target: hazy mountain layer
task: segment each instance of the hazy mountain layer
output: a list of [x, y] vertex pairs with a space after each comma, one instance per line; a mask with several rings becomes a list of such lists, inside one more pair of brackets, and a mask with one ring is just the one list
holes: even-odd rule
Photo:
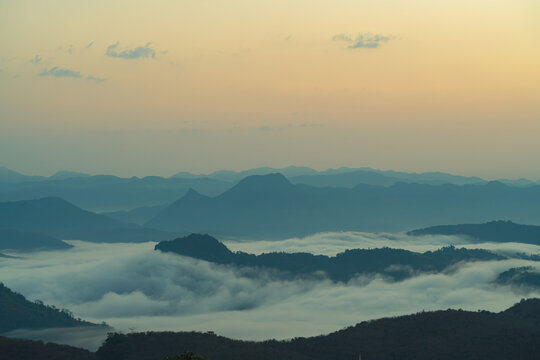
[[481, 183], [486, 181], [477, 177], [468, 177], [439, 172], [411, 173], [386, 170], [381, 170], [364, 167], [362, 168], [355, 168], [343, 167], [318, 171], [308, 167], [289, 166], [285, 168], [277, 168], [265, 167], [250, 169], [243, 171], [232, 171], [222, 170], [207, 174], [194, 174], [187, 172], [180, 172], [172, 176], [180, 178], [210, 178], [228, 181], [239, 181], [247, 176], [258, 175], [267, 175], [273, 173], [280, 173], [291, 180], [294, 183], [302, 183], [317, 186], [339, 186], [351, 187], [361, 183], [379, 185], [387, 185], [402, 181], [435, 184], [440, 184], [447, 183], [460, 185], [465, 184]]
[[[50, 177], [32, 176], [24, 175], [0, 166], [0, 201], [15, 201], [54, 196], [63, 198], [80, 207], [95, 211], [127, 211], [140, 207], [162, 206], [182, 196], [191, 188], [208, 196], [215, 196], [222, 193], [247, 176], [256, 175], [267, 175], [273, 173], [281, 173], [296, 184], [305, 184], [316, 187], [340, 187], [351, 188], [360, 184], [380, 186], [390, 186], [400, 182], [428, 184], [434, 185], [449, 184], [461, 185], [468, 184], [484, 184], [488, 182], [478, 177], [465, 177], [438, 172], [416, 173], [377, 170], [369, 168], [342, 168], [319, 171], [306, 167], [289, 167], [281, 169], [266, 167], [237, 172], [223, 170], [205, 175], [197, 175], [186, 172], [181, 172], [169, 178], [155, 176], [124, 178], [108, 175], [93, 175], [69, 171], [59, 171]], [[513, 180], [502, 179], [501, 182], [517, 186], [526, 186], [535, 185], [534, 181], [525, 179]], [[138, 223], [149, 220], [146, 216], [142, 218], [125, 214], [127, 218]]]
[[109, 217], [81, 209], [62, 199], [53, 197], [33, 200], [10, 202], [0, 202], [0, 229], [14, 229], [25, 232], [39, 232], [63, 239], [73, 239], [100, 242], [135, 242], [158, 241], [169, 239], [175, 235], [173, 233], [143, 228], [135, 224], [127, 224]]
[[299, 236], [328, 231], [398, 232], [416, 228], [445, 223], [490, 221], [495, 218], [504, 218], [527, 223], [540, 224], [537, 214], [540, 213], [540, 186], [514, 187], [495, 182], [478, 185], [432, 185], [408, 183], [398, 183], [388, 187], [383, 186], [359, 185], [351, 189], [343, 188], [318, 188], [291, 183], [282, 174], [272, 174], [263, 176], [251, 176], [244, 179], [232, 188], [216, 197], [208, 197], [191, 190], [185, 196], [164, 209], [146, 224], [150, 227], [172, 231], [212, 233], [216, 235], [279, 238]]
[[482, 224], [440, 225], [411, 231], [407, 234], [416, 236], [427, 235], [465, 235], [477, 241], [488, 242], [516, 242], [540, 245], [540, 226], [523, 225], [514, 223], [510, 221], [493, 221]]
[[230, 188], [233, 184], [228, 182], [212, 179], [187, 179], [175, 178], [169, 179], [160, 177], [128, 178], [123, 178], [107, 175], [85, 176], [77, 176], [71, 177], [61, 172], [59, 175], [37, 181], [28, 180], [15, 182], [0, 182], [0, 201], [16, 201], [47, 197], [60, 197], [82, 208], [97, 211], [113, 211], [128, 210], [143, 206], [152, 206], [166, 204], [183, 195], [191, 188], [209, 195], [216, 195]]
[[54, 237], [44, 234], [23, 232], [11, 229], [0, 229], [0, 250], [42, 250], [65, 249], [71, 248], [72, 246]]

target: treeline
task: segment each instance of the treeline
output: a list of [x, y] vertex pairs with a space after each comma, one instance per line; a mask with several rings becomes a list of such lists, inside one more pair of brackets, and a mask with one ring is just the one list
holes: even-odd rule
[[210, 333], [183, 332], [179, 333], [165, 332], [154, 332], [131, 334], [111, 334], [96, 354], [99, 360], [158, 360], [189, 350], [209, 360], [255, 359], [268, 360], [280, 359], [287, 360], [356, 360], [360, 354], [367, 360], [413, 359], [417, 360], [430, 359], [446, 360], [463, 359], [538, 359], [540, 352], [540, 299], [526, 300], [499, 314], [485, 311], [474, 312], [458, 310], [423, 312], [411, 315], [364, 322], [331, 334], [308, 338], [296, 338], [289, 341], [271, 341], [257, 342], [233, 340]]
[[489, 242], [514, 242], [540, 245], [540, 226], [516, 224], [510, 221], [499, 220], [480, 224], [440, 225], [411, 231], [407, 234], [416, 236], [427, 235], [465, 235], [476, 241]]
[[295, 276], [312, 274], [316, 272], [325, 272], [333, 281], [347, 281], [358, 274], [380, 274], [393, 280], [402, 280], [420, 272], [440, 272], [459, 262], [466, 261], [479, 261], [502, 260], [504, 257], [485, 250], [475, 249], [456, 248], [452, 246], [445, 247], [438, 250], [418, 253], [400, 249], [387, 248], [371, 249], [359, 249], [347, 250], [333, 257], [303, 253], [269, 253], [258, 255], [230, 251], [225, 245], [209, 235], [193, 234], [170, 241], [163, 241], [156, 245], [154, 249], [166, 252], [170, 252], [219, 264], [227, 264], [244, 267], [258, 267], [279, 270], [285, 275], [291, 275]]
[[0, 338], [0, 359], [65, 360], [149, 360], [178, 359], [234, 360], [238, 359], [253, 360], [357, 360], [360, 354], [364, 360], [423, 359], [453, 360], [458, 359], [505, 359], [537, 360], [540, 353], [540, 299], [524, 300], [499, 314], [480, 310], [476, 312], [457, 310], [422, 312], [412, 315], [368, 321], [330, 334], [307, 338], [296, 338], [285, 341], [270, 340], [261, 342], [233, 340], [212, 333], [188, 332], [152, 332], [123, 334], [111, 333], [98, 351], [93, 353], [70, 347], [31, 341]]
[[72, 313], [68, 310], [64, 309], [59, 309], [53, 306], [46, 305], [39, 301], [33, 302], [28, 300], [22, 295], [14, 292], [7, 288], [4, 284], [0, 283], [0, 334], [16, 329], [23, 328], [30, 328], [34, 329], [39, 328], [64, 327], [85, 326], [91, 326], [95, 324], [74, 318]]
[[19, 339], [13, 339], [2, 337], [0, 337], [0, 360], [96, 360], [95, 354], [86, 350], [70, 346], [51, 343], [46, 344], [40, 341], [36, 341]]

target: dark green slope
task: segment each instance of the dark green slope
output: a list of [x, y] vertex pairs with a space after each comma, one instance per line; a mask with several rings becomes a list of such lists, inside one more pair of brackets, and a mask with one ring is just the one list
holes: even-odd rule
[[24, 232], [11, 229], [0, 229], [0, 250], [15, 250], [19, 251], [38, 250], [59, 250], [72, 248], [72, 246], [54, 237], [45, 234]]
[[316, 360], [356, 360], [362, 354], [362, 359], [389, 360], [397, 359], [412, 360], [498, 359], [503, 360], [509, 359], [538, 360], [540, 352], [540, 328], [537, 323], [540, 318], [540, 299], [531, 299], [520, 303], [501, 313], [493, 313], [485, 311], [474, 312], [455, 310], [424, 312], [412, 315], [368, 321], [330, 334], [307, 338], [296, 338], [289, 341], [274, 341], [254, 342], [233, 340], [210, 333], [180, 332], [155, 332], [111, 335], [97, 353], [98, 358], [105, 360], [160, 360], [167, 356], [174, 356], [189, 350], [211, 360], [251, 359]]
[[492, 221], [487, 223], [479, 224], [440, 225], [411, 231], [408, 234], [417, 236], [426, 235], [464, 235], [468, 236], [474, 240], [484, 242], [517, 242], [538, 245], [540, 245], [540, 226], [524, 225], [514, 223], [510, 221]]
[[86, 350], [70, 346], [51, 343], [44, 343], [40, 341], [36, 341], [20, 339], [13, 339], [0, 336], [0, 360], [96, 360], [95, 354]]
[[239, 252], [231, 252], [225, 245], [209, 235], [192, 234], [188, 236], [170, 241], [163, 241], [156, 245], [155, 249], [164, 252], [170, 252], [219, 264], [227, 264], [242, 267], [252, 267], [272, 269], [280, 271], [282, 276], [300, 276], [313, 275], [318, 272], [324, 272], [334, 281], [347, 281], [359, 274], [380, 274], [392, 280], [402, 280], [419, 273], [434, 272], [440, 272], [457, 263], [467, 261], [489, 261], [506, 259], [504, 257], [481, 249], [458, 249], [454, 247], [446, 247], [433, 252], [417, 253], [400, 249], [383, 248], [375, 249], [359, 249], [347, 250], [332, 257], [307, 253], [268, 253], [256, 255]]
[[12, 330], [21, 328], [28, 329], [36, 329], [58, 327], [94, 326], [94, 324], [84, 321], [76, 319], [66, 310], [61, 310], [54, 307], [45, 305], [39, 302], [33, 302], [29, 301], [22, 295], [12, 291], [0, 282], [0, 333], [5, 333]]

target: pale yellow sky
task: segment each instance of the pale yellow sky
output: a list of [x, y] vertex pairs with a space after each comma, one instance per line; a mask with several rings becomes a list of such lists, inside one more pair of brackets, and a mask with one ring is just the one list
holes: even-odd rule
[[96, 172], [110, 172], [122, 175], [170, 174], [180, 170], [207, 171], [223, 168], [240, 169], [255, 166], [306, 165], [321, 168], [340, 166], [367, 166], [415, 171], [436, 170], [490, 177], [540, 177], [536, 159], [540, 158], [540, 37], [540, 3], [536, 0], [424, 0], [406, 1], [311, 0], [287, 1], [233, 0], [153, 1], [131, 0], [112, 1], [0, 0], [0, 164], [30, 173], [49, 173], [60, 168]]

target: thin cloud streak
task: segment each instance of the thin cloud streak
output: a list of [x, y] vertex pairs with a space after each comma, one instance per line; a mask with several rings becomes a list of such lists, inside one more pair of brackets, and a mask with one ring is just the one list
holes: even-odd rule
[[60, 68], [56, 66], [54, 66], [48, 70], [44, 70], [37, 76], [44, 77], [50, 76], [55, 77], [63, 77], [80, 78], [82, 77], [81, 73], [73, 70]]
[[117, 51], [120, 43], [116, 42], [116, 43], [111, 45], [107, 47], [105, 54], [107, 56], [117, 58], [129, 59], [150, 58], [155, 58], [155, 50], [150, 47], [151, 43], [149, 42], [143, 46], [137, 46], [136, 48], [123, 50], [124, 51]]
[[40, 63], [42, 59], [39, 54], [36, 54], [35, 57], [29, 60], [31, 63], [36, 64]]
[[364, 33], [360, 33], [353, 37], [349, 35], [343, 34], [337, 34], [333, 36], [332, 40], [338, 42], [345, 42], [350, 44], [346, 47], [349, 49], [358, 49], [362, 48], [373, 49], [380, 47], [380, 45], [394, 39], [392, 36], [378, 34]]

